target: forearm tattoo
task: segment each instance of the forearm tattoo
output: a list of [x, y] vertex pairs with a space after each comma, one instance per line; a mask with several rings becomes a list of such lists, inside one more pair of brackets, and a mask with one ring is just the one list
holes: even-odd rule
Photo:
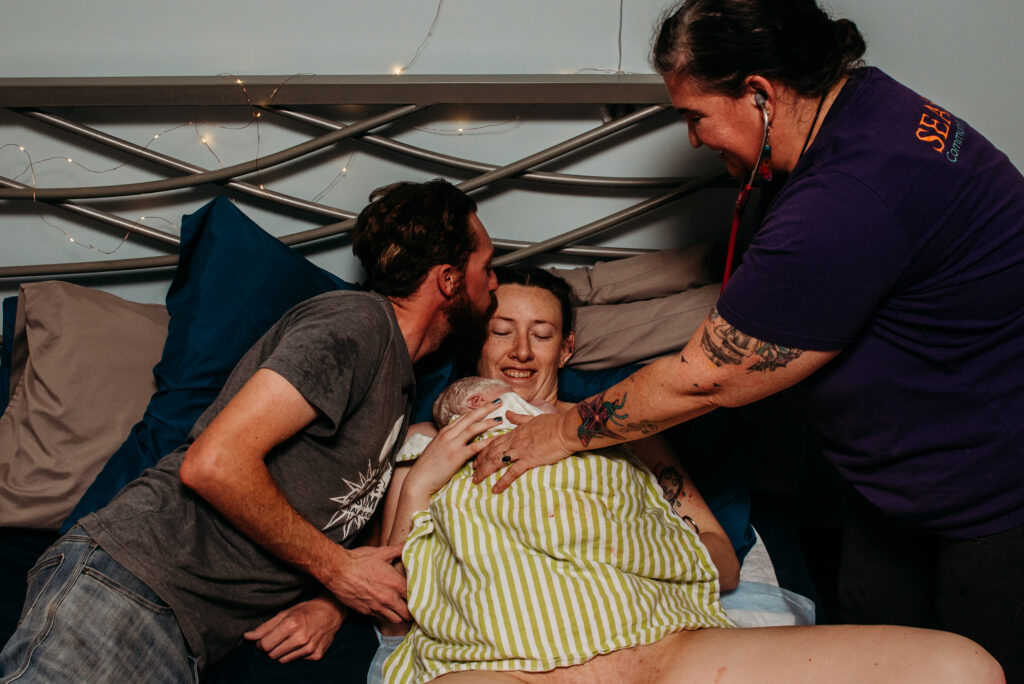
[[710, 312], [701, 342], [701, 346], [707, 358], [718, 366], [729, 365], [740, 365], [747, 357], [756, 356], [762, 359], [747, 368], [747, 372], [770, 371], [785, 367], [788, 363], [802, 355], [802, 350], [764, 342], [756, 339], [738, 330], [726, 322], [715, 308]]
[[629, 414], [621, 411], [625, 406], [628, 394], [624, 394], [618, 402], [604, 401], [605, 392], [592, 398], [581, 402], [577, 406], [577, 411], [582, 421], [577, 430], [578, 439], [585, 448], [595, 436], [604, 436], [619, 440], [627, 439], [621, 434], [611, 430], [609, 422], [620, 428], [625, 432], [639, 432], [643, 434], [653, 434], [658, 428], [655, 422], [647, 420], [628, 422]]
[[609, 420], [615, 421], [616, 417], [628, 418], [628, 414], [621, 415], [617, 412], [624, 407], [626, 399], [625, 394], [620, 401], [615, 403], [604, 401], [604, 391], [602, 393], [588, 400], [580, 402], [577, 406], [577, 410], [581, 418], [581, 423], [577, 431], [579, 440], [583, 446], [588, 446], [593, 436], [605, 436], [617, 439], [622, 439], [621, 435], [611, 431], [607, 426]]

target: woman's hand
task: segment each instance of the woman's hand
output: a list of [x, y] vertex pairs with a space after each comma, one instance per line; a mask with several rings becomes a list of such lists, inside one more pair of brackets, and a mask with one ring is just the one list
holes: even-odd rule
[[302, 658], [309, 660], [320, 660], [332, 642], [346, 615], [347, 610], [330, 595], [323, 596], [291, 606], [255, 628], [243, 634], [245, 639], [257, 642], [257, 646], [272, 659], [285, 663]]
[[471, 412], [461, 416], [440, 430], [416, 461], [403, 485], [403, 495], [414, 494], [429, 501], [429, 497], [442, 488], [461, 467], [483, 449], [487, 442], [473, 440], [499, 423], [500, 419], [487, 419], [486, 416], [500, 406], [500, 401], [479, 407]]
[[[497, 424], [493, 419], [486, 419], [487, 415], [500, 405], [500, 401], [478, 408], [460, 417], [440, 430], [409, 470], [401, 483], [388, 540], [392, 544], [405, 542], [411, 532], [412, 520], [415, 513], [427, 509], [432, 495], [442, 488], [461, 467], [481, 450], [486, 442], [472, 442], [475, 438]], [[392, 498], [392, 491], [387, 495]]]
[[474, 483], [479, 483], [503, 467], [508, 466], [505, 472], [491, 490], [495, 493], [503, 492], [517, 478], [531, 468], [555, 463], [571, 455], [576, 450], [562, 444], [562, 414], [546, 414], [532, 416], [510, 413], [506, 418], [518, 426], [515, 430], [487, 441], [486, 446], [479, 454], [474, 465]]

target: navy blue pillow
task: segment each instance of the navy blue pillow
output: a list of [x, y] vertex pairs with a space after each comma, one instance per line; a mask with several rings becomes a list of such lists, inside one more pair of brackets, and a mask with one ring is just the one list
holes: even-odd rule
[[5, 411], [10, 399], [10, 389], [12, 357], [12, 347], [14, 339], [14, 330], [18, 296], [11, 296], [3, 299], [2, 304], [0, 331], [3, 343], [0, 347], [0, 416]]
[[588, 371], [565, 367], [559, 370], [558, 377], [559, 382], [558, 391], [558, 398], [563, 401], [576, 403], [595, 395], [605, 390], [631, 375], [642, 366], [638, 365], [628, 365], [609, 369]]
[[171, 318], [161, 361], [154, 368], [158, 388], [144, 414], [80, 500], [61, 529], [65, 532], [81, 517], [106, 505], [124, 485], [183, 443], [196, 419], [214, 399], [241, 356], [291, 307], [308, 298], [333, 289], [350, 289], [354, 286], [321, 269], [261, 229], [225, 197], [218, 197], [182, 220], [179, 264], [165, 301]]

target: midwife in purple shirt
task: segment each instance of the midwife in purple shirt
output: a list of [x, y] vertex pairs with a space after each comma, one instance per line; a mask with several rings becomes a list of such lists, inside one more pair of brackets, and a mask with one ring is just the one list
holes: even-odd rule
[[576, 411], [539, 417], [491, 443], [477, 459], [478, 480], [497, 470], [505, 453], [514, 461], [495, 489], [502, 490], [525, 470], [580, 450], [636, 439], [724, 406], [739, 406], [794, 386], [829, 458], [857, 493], [860, 523], [846, 535], [851, 544], [866, 538], [841, 574], [844, 620], [939, 627], [971, 637], [1001, 661], [1010, 681], [1024, 681], [1024, 583], [1019, 576], [1024, 563], [1024, 179], [1008, 158], [961, 118], [860, 61], [866, 45], [852, 21], [831, 19], [811, 0], [685, 0], [666, 17], [654, 46], [653, 65], [663, 77], [675, 107], [685, 119], [691, 144], [716, 150], [731, 174], [744, 179], [770, 171], [773, 179], [762, 195], [760, 227], [710, 315], [677, 356], [661, 358], [612, 388], [579, 404]]

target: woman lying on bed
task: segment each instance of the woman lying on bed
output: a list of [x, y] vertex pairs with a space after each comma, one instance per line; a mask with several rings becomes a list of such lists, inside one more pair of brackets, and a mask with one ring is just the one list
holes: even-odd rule
[[[409, 538], [403, 557], [408, 565], [410, 608], [418, 623], [387, 664], [385, 681], [407, 682], [512, 681], [590, 682], [751, 681], [1003, 681], [997, 664], [971, 641], [948, 633], [895, 627], [840, 626], [730, 629], [717, 600], [718, 581], [709, 557], [723, 558], [717, 543], [729, 544], [687, 480], [672, 508], [692, 519], [700, 535], [675, 515], [656, 518], [673, 535], [664, 548], [644, 548], [644, 555], [629, 556], [628, 550], [599, 545], [614, 538], [615, 517], [604, 509], [608, 503], [631, 498], [591, 471], [596, 468], [620, 466], [615, 459], [571, 458], [564, 472], [549, 471], [523, 484], [519, 495], [492, 495], [488, 484], [472, 485], [464, 465], [479, 448], [472, 440], [495, 424], [483, 419], [491, 407], [483, 407], [445, 427], [391, 492], [401, 491], [392, 523], [389, 544]], [[504, 380], [526, 401], [557, 403], [557, 369], [573, 351], [567, 322], [567, 305], [542, 271], [500, 274], [497, 305], [477, 368], [480, 375]], [[559, 523], [548, 528], [569, 538], [509, 542], [493, 530], [503, 530], [506, 537], [521, 531], [527, 507], [517, 505], [519, 497], [544, 496], [543, 513]], [[639, 587], [660, 572], [676, 605], [637, 600], [644, 590], [629, 593], [629, 603], [606, 582], [634, 571]], [[472, 522], [477, 530], [492, 530], [477, 554], [449, 523], [471, 516], [488, 518]], [[555, 577], [557, 561], [541, 563], [539, 557], [562, 542], [565, 577]], [[555, 598], [549, 588], [569, 586], [578, 581], [583, 589]], [[488, 572], [500, 574], [490, 587], [473, 583]], [[492, 553], [505, 554], [498, 563], [487, 563]], [[548, 612], [530, 610], [540, 604], [556, 607]], [[436, 567], [439, 558], [448, 558], [450, 567]], [[522, 568], [547, 574], [529, 576]], [[659, 496], [643, 503], [656, 507]], [[557, 510], [568, 501], [572, 511]]]
[[[471, 486], [472, 468], [463, 464], [429, 500], [429, 510], [411, 515], [413, 531], [394, 529], [391, 535], [408, 537], [404, 559], [409, 572], [410, 607], [421, 617], [388, 666], [387, 682], [425, 681], [425, 674], [485, 661], [487, 669], [548, 669], [587, 661], [593, 654], [657, 639], [679, 629], [730, 625], [719, 601], [719, 567], [727, 574], [722, 588], [735, 588], [740, 565], [726, 535], [685, 476], [657, 452], [652, 455], [665, 483], [664, 489], [629, 450], [612, 449], [595, 452], [561, 467], [543, 470], [508, 497], [496, 497], [487, 490]], [[502, 380], [474, 377], [458, 381], [441, 394], [440, 403], [455, 396], [455, 410], [443, 411], [438, 424], [447, 425], [455, 413], [485, 429], [481, 440], [515, 427], [503, 417], [509, 412], [537, 415], [541, 410], [525, 401]], [[464, 431], [454, 429], [436, 438], [455, 440], [436, 452], [456, 460], [428, 468], [439, 483], [459, 460]], [[434, 488], [430, 485], [401, 495], [398, 515], [386, 507], [385, 526], [390, 519], [409, 520], [408, 511], [426, 504], [417, 492]], [[431, 440], [412, 437], [402, 452], [415, 458]], [[513, 613], [524, 630], [508, 630]], [[473, 422], [479, 404], [488, 417]], [[651, 459], [650, 445], [638, 445], [647, 459]]]

